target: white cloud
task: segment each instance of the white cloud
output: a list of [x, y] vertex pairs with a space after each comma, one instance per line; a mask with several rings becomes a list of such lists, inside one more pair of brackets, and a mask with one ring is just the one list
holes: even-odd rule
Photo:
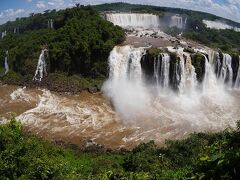
[[57, 7], [61, 7], [64, 6], [64, 2], [65, 4], [64, 0], [50, 0], [49, 2], [48, 0], [48, 5]]
[[[240, 0], [225, 0], [225, 3], [217, 3], [216, 0], [40, 0], [36, 1], [30, 0], [25, 0], [28, 2], [35, 2], [36, 9], [28, 9], [26, 8], [25, 12], [14, 12], [18, 10], [16, 10], [12, 13], [18, 13], [14, 16], [22, 17], [23, 15], [27, 16], [30, 12], [41, 12], [46, 9], [63, 9], [71, 6], [75, 6], [76, 3], [85, 4], [83, 5], [92, 4], [97, 4], [117, 2], [122, 1], [122, 2], [126, 2], [134, 4], [148, 4], [158, 6], [173, 7], [182, 8], [200, 11], [211, 13], [223, 17], [236, 21], [240, 23]], [[0, 12], [0, 24], [9, 20], [12, 20], [12, 18], [9, 18], [4, 11]], [[7, 13], [11, 14], [11, 12], [11, 11]]]
[[0, 13], [0, 24], [1, 24], [9, 20], [13, 20], [17, 17], [20, 17], [26, 15], [26, 11], [23, 9], [15, 9], [17, 10], [11, 9], [7, 9], [1, 12]]
[[[209, 0], [121, 0], [122, 2], [126, 2], [134, 4], [148, 4], [158, 6], [172, 7], [189, 9], [193, 10], [206, 12], [214, 14], [223, 17], [239, 22], [240, 22], [240, 0], [226, 0], [226, 2], [221, 4], [216, 2], [217, 1]], [[104, 3], [119, 2], [119, 0], [72, 0], [72, 4], [78, 3], [83, 4], [99, 4]]]
[[37, 1], [36, 6], [38, 9], [42, 9], [46, 8], [45, 2], [43, 1]]

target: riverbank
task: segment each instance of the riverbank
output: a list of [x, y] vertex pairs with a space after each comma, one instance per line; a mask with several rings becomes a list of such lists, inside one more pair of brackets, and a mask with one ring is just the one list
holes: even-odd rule
[[83, 91], [87, 91], [90, 93], [95, 93], [100, 92], [101, 88], [101, 86], [105, 80], [105, 78], [104, 77], [100, 78], [92, 79], [94, 78], [84, 78], [78, 75], [68, 76], [66, 74], [60, 73], [51, 73], [41, 81], [33, 81], [32, 76], [30, 75], [23, 76], [15, 72], [11, 71], [6, 75], [0, 78], [0, 82], [1, 84], [14, 85], [23, 87], [34, 88], [42, 88], [47, 89], [54, 92], [61, 93], [79, 94]]
[[160, 148], [152, 141], [148, 143], [143, 143], [137, 146], [131, 151], [98, 151], [102, 148], [92, 149], [89, 146], [84, 149], [77, 149], [75, 146], [67, 147], [59, 143], [52, 143], [39, 138], [31, 134], [24, 132], [21, 124], [12, 119], [9, 123], [0, 126], [0, 177], [4, 179], [16, 179], [20, 178], [25, 179], [203, 179], [237, 179], [240, 175], [240, 167], [239, 163], [240, 157], [240, 123], [237, 130], [229, 129], [219, 133], [205, 133], [193, 134], [188, 138], [183, 140], [167, 141], [165, 147]]

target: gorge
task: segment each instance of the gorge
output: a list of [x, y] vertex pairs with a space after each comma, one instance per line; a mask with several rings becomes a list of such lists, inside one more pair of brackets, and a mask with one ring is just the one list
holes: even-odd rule
[[[116, 45], [109, 55], [109, 77], [102, 87], [103, 94], [99, 93], [95, 94], [81, 93], [81, 95], [61, 95], [42, 89], [33, 89], [1, 86], [2, 108], [1, 117], [7, 117], [8, 112], [15, 111], [19, 108], [16, 117], [32, 131], [46, 138], [60, 139], [78, 144], [83, 144], [89, 139], [110, 148], [131, 148], [140, 143], [153, 140], [162, 145], [166, 139], [181, 139], [194, 132], [220, 131], [228, 127], [234, 127], [240, 115], [238, 110], [240, 106], [239, 100], [240, 96], [239, 86], [240, 72], [239, 56], [231, 56], [218, 50], [209, 48], [196, 43], [192, 43], [183, 39], [179, 40], [162, 32], [160, 21], [154, 15], [146, 14], [107, 14], [107, 19], [118, 25], [129, 29], [127, 40], [131, 37], [130, 44]], [[47, 75], [45, 58], [48, 51], [44, 48], [40, 54], [34, 80], [39, 81]], [[187, 19], [184, 20], [177, 15], [172, 17], [171, 25], [183, 28], [186, 24]], [[158, 43], [167, 41], [166, 45], [159, 47]], [[155, 38], [157, 44], [150, 44]], [[140, 37], [136, 31], [142, 32]], [[144, 38], [144, 43], [138, 41]], [[10, 87], [12, 91], [6, 91]]]
[[0, 25], [2, 36], [0, 40], [0, 179], [146, 179], [239, 179], [240, 175], [240, 59], [240, 35], [238, 31], [240, 24], [211, 14], [184, 9], [122, 3], [87, 6], [77, 3], [74, 7], [58, 10], [47, 10]]

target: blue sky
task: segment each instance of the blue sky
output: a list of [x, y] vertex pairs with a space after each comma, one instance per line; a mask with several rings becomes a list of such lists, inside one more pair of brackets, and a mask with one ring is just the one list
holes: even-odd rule
[[240, 22], [240, 0], [0, 0], [0, 24], [1, 24], [9, 20], [13, 20], [17, 17], [27, 16], [31, 13], [36, 12], [41, 12], [47, 9], [62, 9], [68, 7], [74, 6], [75, 3], [85, 4], [97, 4], [114, 2], [118, 2], [118, 1], [134, 3], [139, 4], [149, 4], [162, 6], [183, 8], [207, 12], [239, 22]]

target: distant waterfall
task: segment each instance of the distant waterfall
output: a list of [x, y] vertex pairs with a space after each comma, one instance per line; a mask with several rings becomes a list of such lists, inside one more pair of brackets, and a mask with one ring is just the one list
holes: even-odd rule
[[3, 38], [7, 35], [7, 31], [5, 29], [4, 33], [3, 31], [1, 37]]
[[186, 26], [187, 22], [187, 18], [184, 19], [183, 17], [178, 15], [175, 15], [171, 17], [170, 27], [176, 27], [180, 29], [184, 29]]
[[37, 67], [33, 80], [40, 81], [41, 81], [44, 76], [47, 75], [46, 67], [45, 56], [45, 52], [47, 52], [47, 49], [43, 49], [41, 52], [41, 54], [40, 54]]
[[19, 27], [16, 28], [15, 26], [14, 30], [14, 34], [19, 33]]
[[8, 58], [8, 51], [6, 51], [5, 62], [5, 73], [6, 75], [9, 71]]
[[233, 77], [233, 72], [231, 64], [232, 64], [232, 57], [228, 54], [224, 53], [223, 56], [222, 66], [220, 72], [220, 77], [219, 77], [221, 81], [225, 83], [230, 87], [232, 87]]
[[239, 63], [237, 76], [234, 87], [236, 88], [240, 88], [240, 55], [239, 58]]
[[49, 21], [48, 19], [48, 28], [50, 29], [54, 29], [53, 20], [54, 19], [50, 19]]
[[114, 24], [125, 28], [128, 27], [137, 27], [152, 28], [156, 28], [160, 27], [160, 23], [159, 16], [151, 14], [130, 13], [129, 13], [108, 13], [110, 14], [106, 14], [106, 19]]

